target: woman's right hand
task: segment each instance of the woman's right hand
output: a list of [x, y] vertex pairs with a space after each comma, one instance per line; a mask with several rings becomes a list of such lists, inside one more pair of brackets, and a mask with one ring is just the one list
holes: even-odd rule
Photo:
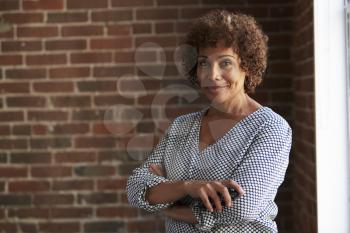
[[244, 195], [244, 191], [238, 183], [233, 180], [229, 179], [228, 180], [214, 181], [199, 181], [201, 180], [185, 181], [184, 183], [184, 187], [187, 194], [194, 198], [200, 198], [205, 206], [209, 211], [213, 212], [214, 209], [210, 201], [210, 198], [214, 203], [217, 211], [221, 212], [222, 210], [221, 200], [219, 195], [221, 195], [223, 198], [227, 207], [232, 207], [232, 199], [230, 194], [227, 188], [232, 188], [238, 192], [240, 196]]

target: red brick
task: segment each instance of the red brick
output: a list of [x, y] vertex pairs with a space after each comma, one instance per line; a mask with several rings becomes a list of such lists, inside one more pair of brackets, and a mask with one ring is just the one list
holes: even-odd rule
[[15, 24], [21, 24], [38, 23], [43, 22], [44, 17], [42, 13], [4, 13], [6, 14], [2, 14], [2, 18], [7, 22]]
[[5, 41], [1, 42], [2, 46], [2, 51], [5, 52], [24, 51], [38, 51], [42, 50], [42, 42], [40, 41], [21, 41], [15, 40], [17, 41]]
[[121, 66], [115, 67], [117, 66], [107, 67], [107, 66], [105, 67], [95, 66], [93, 72], [93, 77], [116, 77], [127, 74], [133, 74], [134, 72], [134, 65], [129, 65], [131, 66]]
[[93, 212], [92, 208], [72, 207], [68, 208], [54, 208], [51, 213], [53, 218], [87, 218], [92, 217]]
[[10, 209], [9, 212], [9, 216], [11, 217], [24, 218], [48, 218], [50, 214], [49, 209], [45, 208], [21, 208], [17, 209]]
[[20, 37], [29, 37], [38, 38], [42, 37], [46, 38], [50, 37], [54, 37], [58, 36], [58, 29], [57, 27], [49, 26], [42, 26], [40, 27], [18, 27], [17, 30], [17, 36]]
[[102, 204], [113, 203], [117, 203], [118, 201], [118, 196], [117, 194], [113, 192], [114, 193], [95, 193], [83, 194], [79, 194], [77, 198], [77, 201], [80, 205], [81, 203], [94, 204]]
[[26, 64], [29, 65], [49, 65], [62, 64], [66, 64], [67, 60], [67, 58], [65, 54], [44, 54], [42, 55], [28, 55], [26, 58]]
[[14, 167], [8, 166], [6, 167], [0, 167], [0, 177], [5, 177], [9, 178], [14, 177], [26, 177], [28, 173], [28, 171], [26, 167]]
[[71, 141], [73, 141], [69, 138], [59, 137], [55, 137], [57, 138], [31, 138], [30, 141], [30, 147], [33, 149], [42, 149], [69, 148], [71, 147]]
[[97, 208], [97, 212], [96, 213], [98, 217], [107, 218], [124, 218], [124, 219], [128, 218], [132, 218], [137, 217], [138, 212], [136, 208], [125, 206], [119, 206], [117, 207], [101, 207]]
[[0, 32], [0, 38], [13, 38], [14, 36], [14, 29], [13, 27], [11, 28], [6, 29], [8, 30], [4, 30]]
[[115, 53], [114, 59], [115, 59], [114, 61], [119, 64], [122, 63], [133, 63], [135, 62], [134, 57], [134, 52], [129, 52], [119, 51]]
[[82, 92], [95, 92], [99, 91], [103, 92], [108, 91], [116, 91], [116, 82], [114, 81], [87, 81], [83, 82], [78, 82], [77, 85], [79, 91]]
[[131, 35], [132, 31], [132, 27], [129, 25], [121, 25], [115, 24], [117, 25], [111, 25], [107, 26], [107, 34], [109, 35], [118, 36], [122, 36]]
[[0, 65], [5, 65], [3, 66], [12, 65], [21, 65], [23, 63], [22, 60], [22, 56], [20, 55], [0, 55]]
[[31, 125], [13, 125], [12, 130], [12, 134], [15, 135], [31, 135]]
[[142, 44], [148, 42], [154, 43], [161, 47], [165, 48], [168, 47], [175, 47], [177, 42], [176, 41], [176, 37], [172, 36], [161, 36], [163, 37], [157, 36], [158, 37], [152, 36], [143, 36], [145, 37], [140, 37], [136, 38], [135, 43], [136, 45], [134, 46], [138, 47]]
[[48, 133], [48, 127], [46, 125], [40, 124], [33, 124], [32, 127], [32, 131], [34, 135], [44, 135]]
[[42, 92], [46, 93], [57, 92], [61, 93], [64, 92], [73, 92], [74, 90], [74, 83], [72, 82], [39, 82], [37, 83], [33, 83], [33, 90], [36, 92]]
[[1, 82], [0, 85], [0, 93], [4, 94], [5, 93], [29, 93], [29, 83], [7, 83]]
[[43, 107], [46, 105], [46, 101], [45, 97], [41, 97], [37, 96], [38, 97], [30, 96], [32, 97], [26, 96], [17, 96], [15, 97], [8, 97], [6, 98], [7, 106], [10, 107]]
[[124, 1], [116, 0], [112, 0], [112, 6], [115, 7], [135, 7], [140, 6], [138, 7], [145, 6], [151, 6], [155, 5], [152, 3], [155, 1], [151, 0], [134, 0]]
[[54, 180], [52, 186], [53, 184], [53, 188], [51, 188], [55, 191], [59, 191], [78, 190], [92, 190], [94, 186], [93, 180], [84, 180], [78, 179], [80, 180]]
[[130, 38], [109, 38], [107, 39], [91, 39], [90, 42], [90, 48], [94, 50], [99, 49], [120, 49], [131, 48], [132, 46], [132, 39]]
[[155, 32], [158, 33], [170, 33], [174, 32], [174, 24], [172, 23], [168, 23], [169, 22], [165, 23], [156, 23], [155, 26]]
[[78, 222], [62, 222], [56, 223], [52, 222], [48, 222], [46, 223], [39, 223], [39, 230], [44, 232], [51, 233], [66, 233], [79, 232], [80, 230], [80, 223]]
[[49, 74], [50, 78], [72, 78], [89, 77], [90, 75], [90, 68], [88, 67], [69, 67], [65, 68], [52, 68], [49, 70]]
[[119, 220], [117, 221], [100, 221], [102, 220], [98, 221], [84, 223], [84, 231], [82, 232], [123, 232], [123, 229], [125, 229], [124, 223]]
[[152, 27], [150, 23], [137, 23], [133, 24], [133, 34], [147, 34], [151, 33], [152, 29]]
[[98, 52], [100, 53], [94, 52], [87, 52], [83, 53], [72, 53], [71, 56], [71, 62], [74, 63], [108, 63], [112, 61], [112, 54], [108, 52]]
[[46, 166], [44, 167], [31, 167], [31, 176], [34, 177], [67, 177], [72, 175], [72, 169], [71, 167], [53, 166]]
[[189, 1], [185, 0], [157, 0], [157, 5], [162, 6], [176, 6], [193, 5], [197, 5], [199, 4], [199, 0], [193, 0]]
[[[9, 194], [11, 195], [6, 194], [2, 194], [1, 196], [0, 194], [0, 205], [4, 206], [19, 206], [30, 205], [31, 201], [31, 199], [30, 195], [19, 195]], [[11, 233], [14, 232], [16, 231], [11, 231]], [[1, 230], [1, 226], [0, 228]]]
[[102, 35], [103, 33], [103, 27], [101, 26], [87, 25], [83, 25], [85, 26], [63, 26], [61, 30], [62, 32], [62, 36], [66, 37], [71, 36], [87, 36]]
[[15, 150], [22, 149], [27, 149], [28, 147], [28, 143], [26, 139], [4, 139], [0, 140], [0, 149], [5, 149], [12, 150], [17, 149]]
[[19, 0], [2, 0], [0, 3], [0, 8], [2, 11], [11, 10], [18, 10], [19, 8]]
[[126, 188], [127, 180], [125, 179], [121, 179], [121, 178], [119, 179], [112, 179], [98, 180], [97, 183], [97, 189], [100, 190], [125, 190]]
[[91, 100], [90, 96], [54, 96], [56, 97], [51, 97], [50, 100], [53, 106], [56, 107], [90, 107], [91, 105]]
[[36, 205], [50, 205], [48, 206], [57, 205], [63, 205], [68, 204], [72, 205], [74, 201], [74, 196], [71, 194], [34, 194], [33, 197], [33, 204]]
[[130, 10], [115, 10], [113, 11], [110, 10], [106, 11], [92, 12], [92, 21], [100, 22], [107, 21], [115, 22], [128, 21], [132, 20], [132, 11]]
[[136, 12], [136, 19], [139, 20], [156, 20], [173, 19], [177, 19], [178, 17], [178, 13], [177, 9], [137, 9]]
[[[9, 136], [11, 134], [10, 129], [10, 127], [8, 126], [3, 125], [1, 126], [0, 127], [0, 135], [2, 136], [6, 136], [4, 135]], [[1, 162], [1, 158], [0, 160]]]
[[82, 50], [86, 49], [86, 41], [84, 40], [53, 40], [51, 41], [46, 41], [45, 44], [45, 49], [48, 50]]
[[50, 187], [50, 186], [49, 182], [45, 181], [12, 181], [14, 182], [9, 182], [8, 186], [9, 190], [9, 192], [39, 192], [48, 191]]
[[14, 164], [46, 164], [51, 163], [51, 157], [50, 153], [46, 152], [17, 152], [19, 153], [12, 152], [10, 155], [10, 162]]
[[106, 8], [108, 7], [108, 3], [107, 0], [101, 0], [97, 1], [93, 0], [85, 0], [83, 5], [80, 0], [67, 0], [67, 9], [93, 9], [102, 8]]
[[137, 220], [135, 221], [131, 221], [127, 223], [127, 227], [129, 232], [154, 232], [158, 231], [159, 225], [159, 223], [157, 224], [156, 220]]
[[120, 135], [124, 135], [128, 133], [133, 132], [135, 127], [136, 127], [136, 124], [131, 122], [123, 122], [119, 123], [97, 123], [93, 125], [93, 133], [97, 135], [104, 134]]
[[74, 120], [83, 121], [83, 120], [94, 121], [92, 120], [100, 121], [104, 119], [105, 111], [103, 110], [78, 110], [72, 112], [72, 119]]
[[89, 132], [89, 126], [88, 124], [80, 123], [71, 123], [67, 124], [63, 124], [55, 125], [53, 129], [53, 133], [56, 135], [65, 134], [84, 134]]
[[82, 166], [76, 167], [74, 168], [74, 172], [76, 176], [111, 176], [115, 175], [115, 167], [113, 166], [98, 165], [94, 166]]
[[75, 143], [75, 147], [78, 148], [108, 148], [115, 147], [116, 143], [116, 139], [115, 139], [111, 137], [78, 137], [74, 139]]
[[48, 12], [47, 15], [47, 23], [61, 23], [80, 22], [86, 22], [88, 19], [87, 12], [74, 12], [56, 13], [52, 13]]
[[24, 119], [23, 112], [17, 111], [6, 111], [8, 112], [3, 111], [1, 112], [0, 113], [0, 122], [15, 121], [23, 121]]
[[26, 10], [62, 10], [64, 5], [63, 0], [38, 0], [36, 1], [23, 1], [23, 9]]
[[68, 120], [68, 113], [63, 111], [28, 111], [28, 120], [39, 121], [64, 121]]
[[96, 161], [96, 156], [94, 152], [57, 152], [59, 153], [55, 154], [55, 162], [58, 163], [77, 163], [92, 162]]
[[42, 79], [46, 77], [46, 70], [44, 69], [27, 69], [23, 68], [25, 69], [8, 69], [5, 71], [5, 75], [7, 79]]

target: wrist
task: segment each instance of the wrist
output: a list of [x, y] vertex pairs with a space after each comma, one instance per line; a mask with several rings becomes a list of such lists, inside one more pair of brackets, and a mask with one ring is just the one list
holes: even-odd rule
[[189, 181], [186, 180], [182, 182], [182, 189], [185, 195], [188, 195], [189, 194], [188, 189], [190, 185], [190, 181]]

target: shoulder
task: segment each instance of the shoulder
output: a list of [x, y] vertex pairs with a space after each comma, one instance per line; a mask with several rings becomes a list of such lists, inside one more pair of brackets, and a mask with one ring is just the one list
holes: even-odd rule
[[259, 128], [257, 136], [259, 138], [273, 138], [277, 139], [290, 141], [292, 136], [292, 130], [289, 124], [285, 118], [268, 107], [264, 107], [264, 108], [259, 117], [262, 121]]

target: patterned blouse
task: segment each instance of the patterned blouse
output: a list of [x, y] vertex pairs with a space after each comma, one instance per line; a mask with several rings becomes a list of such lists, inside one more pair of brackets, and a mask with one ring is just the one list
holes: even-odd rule
[[[274, 220], [277, 214], [278, 209], [274, 201], [278, 188], [282, 184], [289, 161], [289, 156], [292, 140], [292, 131], [289, 125], [283, 118], [268, 107], [264, 106], [244, 118], [235, 125], [223, 136], [203, 150], [199, 151], [199, 134], [202, 118], [210, 107], [207, 106], [200, 111], [180, 116], [175, 119], [143, 165], [134, 170], [127, 183], [127, 191], [128, 199], [131, 205], [151, 212], [160, 210], [175, 204], [182, 204], [191, 206], [194, 216], [198, 219], [198, 224], [194, 225], [168, 218], [165, 223], [166, 233], [184, 233], [207, 232], [223, 233], [232, 232], [246, 233], [278, 232], [276, 224]], [[146, 189], [166, 181], [179, 180], [224, 180], [232, 179], [242, 186], [245, 194], [239, 198], [233, 190], [229, 190], [232, 195], [233, 202], [231, 207], [223, 206], [223, 212], [211, 212], [206, 209], [199, 199], [195, 199], [188, 196], [172, 203], [150, 205], [145, 199], [145, 193]], [[166, 172], [165, 178], [151, 173], [148, 168], [151, 163], [162, 165]]]

